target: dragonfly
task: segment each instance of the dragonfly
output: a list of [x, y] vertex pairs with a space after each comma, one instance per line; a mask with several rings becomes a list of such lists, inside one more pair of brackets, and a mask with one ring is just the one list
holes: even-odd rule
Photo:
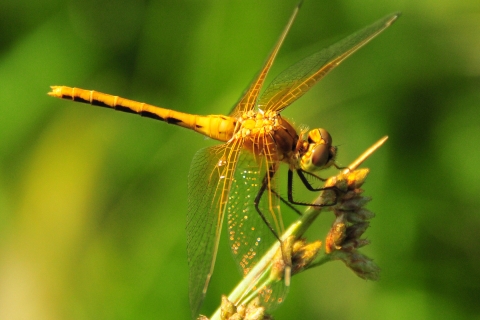
[[[328, 131], [324, 129], [299, 130], [279, 113], [306, 93], [316, 83], [348, 57], [382, 32], [399, 17], [399, 13], [392, 14], [326, 48], [307, 57], [283, 71], [260, 93], [267, 75], [283, 42], [297, 15], [300, 7], [298, 4], [260, 71], [228, 115], [196, 115], [163, 108], [95, 91], [65, 86], [52, 86], [49, 95], [55, 97], [137, 114], [189, 129], [223, 143], [199, 150], [193, 158], [188, 177], [187, 253], [190, 270], [189, 281], [190, 301], [192, 316], [197, 316], [205, 296], [214, 268], [224, 219], [228, 224], [227, 231], [232, 253], [243, 275], [248, 273], [273, 241], [280, 241], [280, 236], [284, 229], [280, 203], [295, 205], [311, 205], [294, 199], [292, 193], [293, 178], [295, 173], [309, 190], [316, 191], [309, 181], [308, 176], [318, 177], [314, 173], [335, 164], [336, 148]], [[287, 200], [278, 193], [280, 176], [278, 172], [282, 162], [288, 166], [288, 195]], [[283, 295], [284, 288], [269, 294], [266, 300]]]

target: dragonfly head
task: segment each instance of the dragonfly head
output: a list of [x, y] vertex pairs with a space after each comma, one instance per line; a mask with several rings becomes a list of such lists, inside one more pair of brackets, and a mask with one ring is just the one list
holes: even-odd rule
[[332, 146], [332, 139], [329, 133], [324, 129], [319, 128], [310, 131], [306, 142], [308, 146], [305, 152], [301, 157], [300, 161], [300, 165], [301, 169], [308, 172], [312, 172], [327, 168], [331, 166], [335, 162], [337, 148]]

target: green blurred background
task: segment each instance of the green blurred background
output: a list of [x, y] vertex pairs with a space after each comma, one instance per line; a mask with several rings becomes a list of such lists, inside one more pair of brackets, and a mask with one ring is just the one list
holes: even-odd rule
[[[69, 85], [102, 91], [182, 111], [203, 114], [227, 114], [263, 62], [291, 14], [297, 1], [156, 1], [122, 0], [48, 1], [2, 0], [0, 7], [0, 142], [0, 319], [189, 319], [185, 224], [188, 168], [196, 150], [216, 143], [194, 133], [149, 119], [47, 97], [49, 85]], [[277, 319], [480, 319], [480, 169], [480, 2], [476, 0], [396, 1], [322, 1], [306, 0], [267, 80], [295, 62], [394, 11], [403, 11], [403, 15], [394, 25], [336, 69], [283, 114], [301, 124], [329, 129], [339, 150], [338, 162], [345, 166], [385, 133], [391, 138], [364, 166], [372, 169], [364, 189], [374, 200], [368, 207], [377, 214], [367, 235], [373, 243], [364, 250], [382, 269], [380, 282], [364, 282], [337, 261], [295, 277], [285, 303], [274, 314]], [[221, 294], [227, 294], [240, 277], [230, 255], [227, 242], [222, 241], [214, 275], [202, 312], [209, 315], [215, 310]], [[309, 236], [322, 239], [332, 220], [331, 214], [322, 216]]]

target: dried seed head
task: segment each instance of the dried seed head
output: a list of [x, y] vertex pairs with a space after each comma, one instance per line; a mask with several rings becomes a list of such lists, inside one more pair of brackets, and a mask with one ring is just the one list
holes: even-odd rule
[[308, 243], [303, 239], [296, 241], [293, 248], [292, 261], [292, 275], [301, 272], [307, 268], [313, 261], [316, 258], [321, 247], [321, 241], [318, 240], [311, 243]]
[[326, 238], [326, 245], [325, 250], [327, 254], [340, 249], [346, 236], [345, 232], [347, 227], [346, 228], [346, 223], [343, 215], [339, 215], [335, 220]]
[[295, 240], [295, 236], [290, 236], [281, 243], [281, 245], [274, 256], [272, 260], [272, 266], [270, 274], [270, 278], [274, 281], [279, 281], [283, 279], [285, 274], [285, 269], [288, 265], [290, 267], [292, 263], [292, 253]]
[[355, 250], [350, 252], [341, 250], [343, 251], [337, 251], [333, 253], [336, 259], [342, 260], [355, 274], [361, 278], [367, 280], [374, 280], [374, 281], [379, 279], [380, 268], [373, 262], [373, 260]]
[[358, 249], [370, 243], [368, 240], [360, 238], [369, 226], [368, 220], [374, 217], [373, 213], [363, 207], [372, 199], [361, 195], [364, 191], [360, 188], [365, 181], [368, 174], [368, 169], [361, 169], [339, 175], [327, 181], [337, 192], [336, 204], [331, 208], [336, 217], [328, 234], [326, 240], [325, 250], [332, 260], [341, 260], [353, 271], [360, 277], [364, 279], [377, 280], [379, 276], [380, 269], [372, 260], [358, 251]]
[[231, 302], [230, 302], [226, 296], [222, 295], [221, 310], [221, 318], [224, 319], [228, 319], [232, 317], [233, 315], [237, 313], [237, 309], [235, 305]]
[[[223, 320], [268, 320], [273, 319], [269, 315], [265, 314], [265, 308], [260, 306], [258, 297], [254, 299], [247, 305], [241, 305], [237, 307], [225, 296], [222, 296], [221, 309], [220, 318]], [[208, 318], [204, 316], [200, 316], [197, 320], [208, 320]]]
[[257, 296], [257, 298], [251, 301], [246, 307], [244, 320], [265, 320], [265, 308], [260, 306], [259, 302], [259, 298]]
[[374, 213], [364, 208], [360, 208], [360, 209], [353, 211], [345, 211], [343, 212], [348, 223], [358, 223], [366, 221], [371, 219], [376, 216], [375, 215]]
[[369, 226], [371, 224], [368, 222], [362, 222], [364, 223], [359, 223], [353, 224], [348, 227], [347, 228], [345, 233], [346, 233], [345, 241], [347, 241], [360, 238]]
[[273, 259], [270, 279], [274, 279], [276, 281], [282, 280], [285, 274], [285, 269], [286, 265], [284, 256], [292, 257], [290, 261], [291, 266], [291, 275], [299, 273], [308, 267], [313, 261], [316, 258], [321, 247], [321, 241], [318, 240], [308, 244], [305, 239], [301, 239], [295, 240], [294, 235], [284, 240], [282, 248], [279, 248]]
[[366, 239], [351, 239], [353, 240], [344, 241], [344, 242], [342, 245], [342, 251], [349, 252], [351, 252], [364, 246], [370, 244], [370, 241]]
[[[341, 202], [336, 209], [340, 210], [351, 211], [360, 209], [362, 207], [372, 200], [371, 197], [366, 197], [357, 195], [349, 199], [347, 199], [343, 198]], [[356, 189], [359, 190], [361, 189]]]

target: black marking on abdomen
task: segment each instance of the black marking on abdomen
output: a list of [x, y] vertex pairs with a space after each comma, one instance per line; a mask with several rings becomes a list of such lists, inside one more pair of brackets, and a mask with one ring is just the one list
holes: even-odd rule
[[170, 124], [170, 123], [173, 124], [177, 124], [183, 121], [181, 120], [176, 118], [170, 117], [166, 118], [165, 117], [165, 121]]
[[143, 111], [139, 113], [141, 114], [139, 115], [146, 117], [162, 121], [165, 121], [165, 119], [157, 114], [147, 111]]
[[80, 97], [73, 97], [69, 95], [63, 95], [62, 98], [67, 99], [73, 99], [71, 100], [83, 103], [91, 104], [90, 101], [91, 100], [87, 100]]
[[[101, 107], [105, 107], [110, 108], [112, 107], [103, 102], [99, 100], [94, 100], [90, 103], [90, 101], [87, 101], [82, 99], [81, 98], [82, 102], [89, 103], [93, 105]], [[75, 100], [77, 100], [76, 98]]]
[[114, 109], [120, 111], [130, 113], [137, 113], [137, 112], [127, 107], [121, 106], [115, 106]]
[[198, 129], [204, 128], [203, 127], [203, 126], [198, 124], [197, 124], [194, 126]]

